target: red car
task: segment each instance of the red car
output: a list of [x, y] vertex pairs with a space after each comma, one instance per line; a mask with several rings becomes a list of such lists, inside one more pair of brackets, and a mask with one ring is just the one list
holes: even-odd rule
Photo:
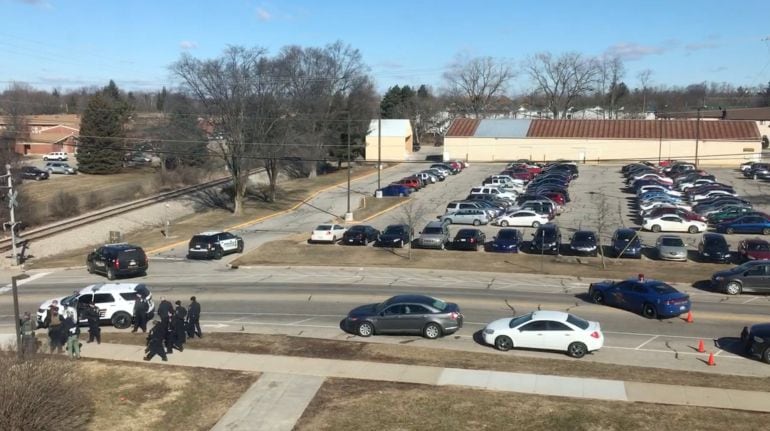
[[743, 261], [754, 260], [765, 260], [770, 259], [770, 242], [757, 238], [754, 239], [747, 239], [740, 242], [737, 249]]
[[414, 178], [404, 178], [392, 184], [394, 184], [404, 185], [405, 186], [415, 190], [416, 191], [420, 189], [421, 187], [421, 183], [418, 179]]
[[448, 162], [448, 164], [455, 169], [459, 170], [457, 171], [462, 171], [464, 168], [465, 167], [463, 163], [461, 162], [455, 161]]
[[540, 166], [521, 163], [523, 164], [518, 164], [511, 167], [513, 169], [524, 169], [534, 175], [540, 174], [542, 172], [542, 168]]
[[534, 178], [535, 174], [532, 173], [525, 170], [513, 169], [509, 169], [501, 172], [500, 175], [507, 175], [515, 179], [519, 179], [528, 182]]
[[566, 202], [566, 200], [563, 194], [562, 193], [554, 192], [547, 192], [543, 194], [543, 195], [547, 197], [558, 205], [560, 206], [564, 206]]

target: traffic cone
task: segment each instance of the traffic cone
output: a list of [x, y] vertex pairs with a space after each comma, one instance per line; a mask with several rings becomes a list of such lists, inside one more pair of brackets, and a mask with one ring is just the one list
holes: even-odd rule
[[709, 355], [708, 361], [707, 364], [709, 366], [716, 366], [715, 360], [713, 352], [712, 351]]
[[705, 353], [705, 350], [704, 341], [701, 339], [699, 342], [697, 350], [700, 353]]
[[686, 322], [689, 323], [693, 323], [693, 316], [691, 311], [688, 311], [687, 317], [686, 318]]

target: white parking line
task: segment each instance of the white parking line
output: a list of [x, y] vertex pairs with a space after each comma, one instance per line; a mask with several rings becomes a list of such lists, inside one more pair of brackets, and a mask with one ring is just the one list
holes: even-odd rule
[[758, 297], [754, 296], [756, 297], [753, 297], [741, 303], [743, 304], [747, 304], [757, 299]]
[[[17, 281], [17, 287], [43, 277], [51, 273], [48, 272], [43, 272], [41, 273], [37, 273], [32, 275], [27, 278], [23, 279]], [[9, 283], [0, 289], [0, 294], [8, 292], [12, 290], [12, 284]]]
[[644, 346], [649, 343], [658, 338], [658, 336], [654, 336], [649, 339], [635, 348], [635, 350], [639, 350]]
[[289, 323], [289, 325], [298, 325], [315, 319], [315, 317], [311, 317], [311, 318], [304, 319], [299, 321]]
[[639, 333], [621, 332], [603, 331], [604, 334], [626, 335], [637, 336], [660, 337], [674, 338], [689, 339], [712, 339], [712, 337], [683, 336], [671, 335], [655, 334]]
[[[681, 355], [696, 356], [706, 356], [706, 353], [702, 353], [682, 351], [675, 352], [670, 350], [650, 349], [638, 349], [631, 347], [609, 346], [606, 345], [602, 348], [608, 349], [631, 350], [645, 352], [651, 352], [673, 354], [673, 353]], [[727, 356], [722, 356], [722, 358], [739, 359], [747, 359], [740, 356], [731, 355]]]

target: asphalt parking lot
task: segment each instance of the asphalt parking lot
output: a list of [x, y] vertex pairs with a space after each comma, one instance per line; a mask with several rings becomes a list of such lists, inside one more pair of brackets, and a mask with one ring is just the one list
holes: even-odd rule
[[[580, 177], [571, 183], [569, 190], [572, 201], [565, 205], [563, 212], [552, 221], [561, 228], [563, 244], [568, 243], [572, 233], [581, 229], [597, 230], [601, 213], [605, 217], [604, 228], [601, 233], [602, 241], [606, 245], [617, 228], [626, 227], [639, 229], [641, 225], [634, 202], [634, 195], [624, 189], [625, 181], [620, 171], [621, 165], [579, 165]], [[504, 163], [473, 163], [458, 175], [451, 176], [445, 181], [431, 185], [413, 194], [412, 213], [420, 216], [415, 228], [415, 237], [425, 224], [443, 214], [448, 203], [453, 200], [463, 200], [468, 194], [471, 187], [478, 186], [489, 175], [497, 174], [505, 167]], [[744, 178], [737, 168], [704, 168], [721, 182], [732, 185], [740, 196], [752, 202], [758, 211], [767, 211], [770, 206], [770, 182]], [[407, 209], [401, 207], [367, 222], [382, 230], [389, 224], [406, 222]], [[645, 248], [643, 259], [649, 259], [657, 237], [663, 234], [638, 230]], [[696, 259], [697, 243], [702, 234], [675, 233], [683, 238], [690, 251], [690, 259]], [[742, 239], [758, 236], [734, 234], [725, 236], [733, 251]], [[500, 227], [491, 224], [479, 227], [490, 242]], [[518, 227], [524, 234], [524, 240], [530, 239], [536, 229], [529, 227]], [[452, 237], [461, 228], [474, 226], [457, 224], [449, 226]], [[415, 172], [429, 166], [414, 164]]]

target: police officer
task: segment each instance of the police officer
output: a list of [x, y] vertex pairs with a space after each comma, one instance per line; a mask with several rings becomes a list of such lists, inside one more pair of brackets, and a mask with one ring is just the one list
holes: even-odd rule
[[146, 361], [150, 361], [156, 354], [160, 356], [163, 361], [167, 361], [167, 355], [163, 345], [166, 337], [166, 330], [161, 321], [155, 321], [147, 337], [147, 346], [145, 350], [146, 355], [142, 358]]
[[183, 346], [186, 341], [186, 333], [185, 324], [187, 316], [187, 310], [182, 305], [180, 300], [175, 301], [176, 307], [174, 311], [173, 322], [174, 342], [172, 346], [180, 351], [184, 350]]
[[67, 335], [66, 350], [72, 359], [80, 359], [80, 347], [79, 336], [80, 332], [77, 321], [76, 312], [68, 311], [62, 323], [63, 331]]
[[31, 320], [31, 316], [29, 312], [25, 312], [22, 319], [20, 321], [20, 328], [22, 340], [21, 348], [24, 355], [36, 353], [37, 349], [37, 341], [35, 337], [35, 323]]
[[44, 322], [44, 326], [48, 328], [49, 348], [50, 353], [54, 353], [55, 350], [58, 353], [62, 353], [62, 348], [63, 344], [62, 339], [67, 335], [62, 333], [61, 327], [62, 323], [62, 317], [59, 313], [58, 301], [54, 300], [48, 310]]
[[188, 307], [188, 313], [187, 320], [188, 318], [187, 331], [188, 337], [192, 338], [196, 335], [200, 338], [202, 338], [202, 333], [201, 328], [199, 323], [200, 313], [201, 308], [195, 296], [190, 297], [191, 304]]
[[131, 332], [135, 334], [140, 327], [143, 333], [147, 332], [146, 331], [147, 317], [149, 310], [149, 305], [145, 299], [139, 294], [137, 294], [135, 299], [133, 312], [134, 316], [134, 326]]
[[163, 339], [167, 354], [173, 353], [172, 346], [173, 346], [172, 335], [171, 318], [174, 314], [173, 305], [164, 297], [162, 297], [157, 309], [163, 331], [164, 337]]
[[95, 339], [98, 345], [101, 342], [99, 320], [100, 322], [100, 313], [98, 307], [94, 304], [89, 304], [85, 311], [85, 316], [87, 320], [89, 328], [89, 338], [87, 343], [91, 343]]

